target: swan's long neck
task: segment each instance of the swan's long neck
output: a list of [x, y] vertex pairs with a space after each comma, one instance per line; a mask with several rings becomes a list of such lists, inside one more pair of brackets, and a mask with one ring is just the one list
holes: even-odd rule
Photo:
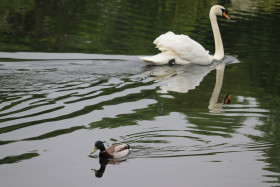
[[217, 21], [217, 18], [215, 14], [213, 14], [210, 10], [210, 14], [209, 15], [212, 28], [214, 37], [215, 45], [215, 50], [214, 59], [219, 60], [223, 59], [224, 57], [224, 51], [223, 44]]

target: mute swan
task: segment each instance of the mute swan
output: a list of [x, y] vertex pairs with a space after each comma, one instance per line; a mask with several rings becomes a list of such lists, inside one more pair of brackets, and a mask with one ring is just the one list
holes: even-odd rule
[[178, 64], [187, 64], [191, 63], [195, 64], [206, 65], [210, 64], [214, 60], [221, 60], [224, 56], [224, 52], [222, 40], [217, 21], [217, 16], [223, 16], [227, 19], [230, 20], [227, 14], [227, 10], [223, 6], [219, 5], [214, 5], [210, 10], [209, 16], [214, 36], [215, 46], [215, 52], [214, 56], [208, 54], [208, 52], [200, 44], [193, 40], [187, 35], [176, 35], [170, 31], [166, 33], [161, 35], [152, 42], [156, 45], [156, 47], [162, 52], [154, 56], [146, 57], [138, 57], [142, 60], [148, 64], [153, 65]]

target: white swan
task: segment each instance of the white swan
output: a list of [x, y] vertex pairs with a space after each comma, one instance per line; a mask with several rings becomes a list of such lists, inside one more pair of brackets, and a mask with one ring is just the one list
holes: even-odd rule
[[166, 33], [161, 35], [152, 42], [156, 45], [156, 47], [162, 52], [154, 56], [140, 57], [139, 58], [148, 64], [153, 65], [178, 64], [187, 64], [192, 63], [197, 64], [206, 65], [210, 64], [213, 60], [219, 60], [223, 59], [224, 55], [223, 43], [221, 37], [217, 21], [217, 16], [223, 16], [227, 19], [230, 20], [227, 14], [227, 10], [223, 6], [219, 5], [214, 5], [210, 10], [209, 16], [214, 36], [215, 46], [215, 52], [214, 56], [208, 54], [208, 52], [200, 44], [193, 40], [187, 35], [176, 35], [170, 31]]

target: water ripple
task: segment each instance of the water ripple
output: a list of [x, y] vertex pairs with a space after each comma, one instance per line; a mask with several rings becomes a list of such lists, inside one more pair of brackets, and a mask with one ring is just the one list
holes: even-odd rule
[[[127, 142], [134, 146], [131, 158], [142, 158], [175, 157], [213, 155], [233, 152], [254, 151], [266, 150], [271, 144], [264, 142], [253, 142], [252, 137], [260, 137], [262, 133], [251, 125], [263, 123], [258, 119], [268, 116], [269, 111], [260, 107], [259, 102], [254, 98], [235, 95], [231, 104], [218, 112], [212, 112], [208, 110], [209, 100], [199, 89], [207, 89], [211, 94], [213, 88], [211, 84], [205, 88], [203, 88], [203, 78], [208, 76], [213, 77], [212, 71], [216, 67], [215, 63], [210, 67], [190, 66], [186, 69], [182, 67], [145, 67], [132, 57], [126, 57], [121, 60], [59, 60], [29, 61], [8, 63], [2, 62], [0, 68], [6, 72], [0, 75], [3, 86], [0, 91], [1, 95], [0, 120], [1, 124], [0, 129], [1, 138], [0, 145], [6, 146], [23, 142], [39, 141], [58, 138], [82, 130], [86, 130], [95, 134], [95, 138], [106, 139], [108, 144], [120, 142]], [[184, 90], [184, 93], [179, 93], [174, 89], [164, 93], [159, 91], [166, 82], [173, 83], [171, 79], [176, 79], [177, 75], [186, 80], [191, 76], [200, 80]], [[161, 76], [164, 72], [164, 79], [156, 79], [154, 75]], [[9, 162], [9, 155], [6, 155], [3, 162]], [[202, 98], [199, 102], [194, 102], [197, 97]], [[23, 54], [19, 53], [17, 58], [23, 58]], [[20, 153], [15, 159], [21, 160]], [[170, 77], [177, 71], [181, 73]], [[231, 56], [226, 59], [236, 59]], [[173, 88], [177, 85], [177, 81], [175, 85], [169, 86]], [[32, 154], [30, 158], [37, 156]], [[37, 54], [33, 54], [35, 59]]]

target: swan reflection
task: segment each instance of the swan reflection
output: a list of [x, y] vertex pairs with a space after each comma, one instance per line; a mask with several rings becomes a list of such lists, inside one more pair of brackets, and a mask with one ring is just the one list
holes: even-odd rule
[[220, 65], [216, 67], [216, 83], [210, 99], [208, 109], [209, 107], [210, 112], [216, 113], [220, 113], [225, 107], [225, 105], [230, 103], [230, 98], [231, 94], [229, 94], [225, 97], [224, 102], [220, 103], [218, 103], [218, 100], [220, 93], [222, 87], [224, 74], [225, 64], [220, 64]]
[[210, 112], [221, 112], [225, 105], [229, 103], [230, 94], [228, 94], [224, 101], [227, 101], [223, 103], [218, 103], [219, 94], [222, 87], [224, 74], [224, 70], [226, 65], [235, 63], [239, 62], [238, 59], [232, 56], [225, 56], [225, 58], [219, 61], [214, 61], [211, 65], [205, 66], [190, 64], [183, 66], [159, 66], [153, 67], [149, 70], [149, 74], [154, 78], [152, 79], [158, 83], [160, 88], [159, 93], [166, 93], [170, 91], [182, 93], [186, 93], [190, 90], [194, 89], [199, 86], [204, 77], [212, 70], [216, 69], [216, 84], [209, 102], [209, 107]]

